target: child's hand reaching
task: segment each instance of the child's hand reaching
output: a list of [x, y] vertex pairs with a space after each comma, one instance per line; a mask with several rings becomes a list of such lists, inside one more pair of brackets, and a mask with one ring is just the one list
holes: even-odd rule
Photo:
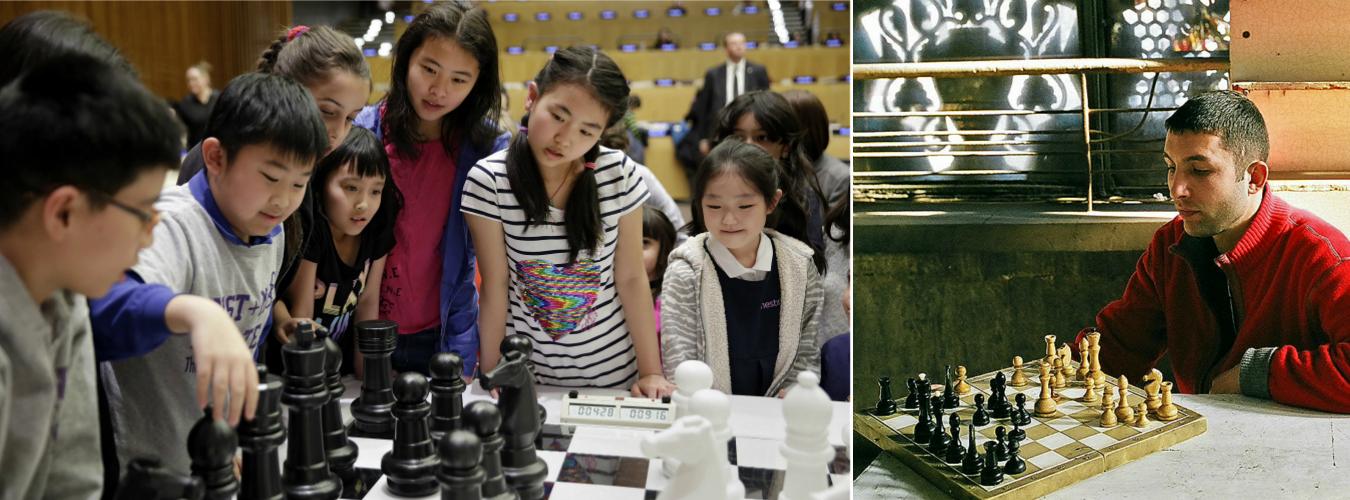
[[644, 397], [656, 399], [673, 394], [676, 387], [671, 383], [660, 373], [656, 373], [643, 376], [632, 386], [631, 391], [632, 395], [640, 397]]
[[[277, 325], [274, 329], [274, 333], [281, 344], [288, 344], [292, 336], [298, 329], [301, 324], [308, 323], [312, 323], [312, 320], [305, 318], [292, 318]], [[318, 323], [314, 323], [315, 327], [319, 327]]]
[[209, 396], [212, 401], [216, 419], [227, 418], [231, 426], [237, 426], [241, 415], [250, 420], [254, 417], [258, 396], [258, 378], [252, 352], [230, 315], [214, 301], [193, 295], [180, 295], [171, 300], [166, 311], [166, 319], [171, 330], [188, 332], [191, 341], [197, 379], [197, 397], [199, 406], [205, 406]]

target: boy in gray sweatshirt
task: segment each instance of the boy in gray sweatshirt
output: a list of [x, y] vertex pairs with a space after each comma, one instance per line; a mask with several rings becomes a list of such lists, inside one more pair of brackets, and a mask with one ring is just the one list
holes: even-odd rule
[[137, 251], [148, 244], [155, 217], [152, 209], [168, 169], [177, 162], [180, 128], [162, 103], [121, 70], [87, 54], [49, 55], [0, 90], [0, 156], [0, 251], [0, 498], [98, 498], [102, 487], [94, 355], [85, 296], [102, 296], [136, 260]]
[[190, 463], [185, 443], [190, 429], [201, 416], [200, 407], [210, 388], [214, 390], [216, 408], [223, 406], [220, 389], [231, 377], [256, 376], [256, 372], [223, 374], [217, 371], [213, 381], [204, 378], [188, 339], [168, 335], [165, 327], [173, 325], [173, 302], [181, 293], [204, 297], [222, 306], [251, 350], [256, 351], [270, 329], [285, 241], [281, 223], [299, 206], [316, 160], [327, 148], [327, 134], [313, 98], [302, 85], [281, 76], [253, 73], [237, 77], [223, 89], [208, 120], [200, 148], [206, 168], [184, 185], [166, 189], [157, 205], [162, 221], [155, 229], [153, 244], [139, 253], [140, 260], [106, 296], [90, 303], [94, 331], [101, 339], [105, 332], [135, 332], [131, 339], [157, 339], [158, 344], [145, 356], [110, 362], [103, 369], [119, 462], [125, 464], [138, 457], [156, 457], [168, 469], [187, 474]]

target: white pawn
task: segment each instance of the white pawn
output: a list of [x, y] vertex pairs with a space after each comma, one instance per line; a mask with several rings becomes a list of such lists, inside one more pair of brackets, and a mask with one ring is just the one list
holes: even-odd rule
[[640, 449], [645, 456], [652, 458], [677, 459], [686, 464], [658, 495], [656, 500], [727, 500], [744, 498], [743, 490], [740, 497], [730, 497], [724, 487], [729, 471], [723, 464], [727, 462], [724, 445], [720, 463], [717, 459], [718, 447], [712, 424], [705, 418], [697, 415], [681, 416], [667, 429], [644, 437], [640, 443]]
[[[716, 461], [727, 474], [727, 478], [724, 482], [725, 486], [726, 498], [739, 500], [745, 498], [745, 488], [740, 479], [738, 470], [729, 463], [728, 443], [732, 436], [729, 420], [731, 410], [729, 395], [713, 389], [705, 389], [696, 392], [690, 399], [688, 403], [690, 414], [706, 418], [710, 423], [716, 443], [716, 451], [711, 460]], [[682, 476], [687, 473], [682, 465], [675, 476]]]
[[[701, 361], [695, 360], [687, 360], [680, 363], [676, 368], [673, 375], [676, 388], [670, 399], [675, 403], [675, 414], [677, 418], [689, 414], [688, 401], [698, 391], [711, 388], [713, 381], [713, 375], [709, 366]], [[680, 462], [673, 458], [662, 459], [662, 471], [666, 477], [673, 477]]]
[[782, 406], [786, 428], [786, 440], [779, 448], [787, 465], [782, 493], [779, 498], [785, 500], [811, 500], [813, 494], [826, 490], [828, 464], [835, 456], [835, 451], [828, 441], [827, 433], [833, 410], [829, 397], [819, 386], [819, 378], [814, 372], [802, 371], [797, 375], [797, 384], [787, 391]]

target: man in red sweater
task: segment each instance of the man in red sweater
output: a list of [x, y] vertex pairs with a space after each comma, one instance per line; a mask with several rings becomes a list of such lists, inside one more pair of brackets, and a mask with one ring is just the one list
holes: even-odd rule
[[1161, 356], [1169, 353], [1179, 393], [1240, 393], [1301, 407], [1350, 414], [1350, 243], [1342, 232], [1308, 212], [1292, 207], [1268, 191], [1268, 137], [1263, 118], [1253, 103], [1234, 91], [1216, 91], [1191, 98], [1167, 120], [1164, 152], [1170, 193], [1179, 215], [1156, 232], [1126, 287], [1123, 297], [1107, 305], [1095, 319], [1101, 334], [1101, 362], [1108, 375], [1125, 374], [1136, 380], [1156, 365]]

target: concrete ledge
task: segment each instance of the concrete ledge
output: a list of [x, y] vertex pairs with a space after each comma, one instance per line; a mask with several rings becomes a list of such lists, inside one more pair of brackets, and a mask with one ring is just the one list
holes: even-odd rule
[[1050, 252], [1143, 250], [1155, 231], [1175, 216], [1169, 206], [1157, 204], [1121, 205], [1088, 213], [1071, 206], [1040, 203], [1002, 203], [996, 204], [954, 203], [931, 205], [882, 206], [871, 204], [861, 207], [854, 220], [856, 238], [854, 248], [857, 254], [907, 252]]

